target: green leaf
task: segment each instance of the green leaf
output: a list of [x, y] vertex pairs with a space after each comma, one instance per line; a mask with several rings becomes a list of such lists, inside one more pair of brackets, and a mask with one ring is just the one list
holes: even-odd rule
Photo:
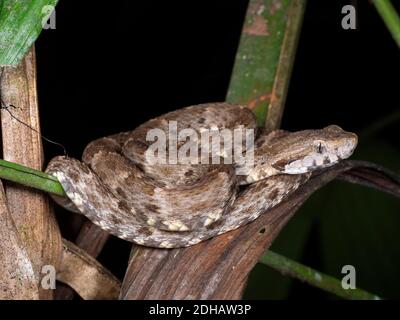
[[43, 24], [49, 16], [51, 8], [56, 6], [58, 0], [2, 0], [0, 4], [0, 66], [7, 66], [5, 65], [15, 66], [19, 64], [21, 60], [37, 38], [41, 32]]
[[386, 25], [393, 38], [399, 47], [400, 47], [400, 20], [399, 16], [390, 1], [391, 0], [373, 0], [373, 2], [379, 14]]

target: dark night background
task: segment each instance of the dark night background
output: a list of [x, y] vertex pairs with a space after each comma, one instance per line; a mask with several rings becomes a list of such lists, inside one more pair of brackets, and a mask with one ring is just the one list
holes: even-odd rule
[[[37, 43], [39, 94], [43, 135], [65, 145], [69, 155], [79, 158], [86, 144], [97, 137], [131, 129], [152, 117], [192, 104], [224, 100], [228, 85], [248, 0], [182, 1], [113, 1], [112, 11], [105, 1], [72, 1], [60, 0], [57, 10], [57, 30], [44, 30]], [[363, 134], [369, 128], [398, 109], [399, 71], [399, 50], [372, 4], [367, 0], [349, 1], [331, 1], [309, 0], [307, 7], [290, 85], [282, 127], [288, 130], [316, 128], [335, 123], [350, 131]], [[398, 272], [400, 265], [399, 237], [395, 225], [400, 226], [399, 201], [364, 188], [336, 183], [324, 190], [319, 191], [288, 225], [272, 249], [317, 269], [341, 278], [340, 267], [350, 263], [357, 267], [357, 286], [385, 297], [400, 297], [400, 276]], [[333, 298], [329, 294], [284, 277], [262, 265], [255, 267], [246, 296], [250, 298]], [[398, 122], [393, 121], [378, 132], [360, 137], [360, 151], [354, 157], [379, 162], [398, 172], [400, 146], [398, 136]], [[103, 263], [122, 278], [129, 253], [129, 244], [114, 238], [106, 247], [100, 258]], [[357, 30], [345, 30], [341, 28], [341, 7], [349, 3], [357, 5]], [[45, 144], [46, 160], [62, 152], [56, 146]], [[62, 230], [68, 238], [73, 238], [72, 229], [67, 226]], [[69, 215], [60, 212], [59, 218], [65, 224]]]

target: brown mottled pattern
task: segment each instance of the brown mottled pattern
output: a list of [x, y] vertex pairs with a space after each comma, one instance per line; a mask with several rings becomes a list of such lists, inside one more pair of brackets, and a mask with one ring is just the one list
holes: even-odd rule
[[[220, 102], [189, 107], [166, 114], [145, 123], [134, 130], [95, 140], [88, 145], [83, 154], [83, 162], [68, 157], [56, 157], [49, 164], [47, 172], [56, 176], [73, 204], [55, 199], [62, 205], [81, 213], [105, 230], [121, 238], [146, 246], [164, 248], [185, 247], [237, 228], [254, 220], [261, 214], [276, 205], [308, 179], [313, 170], [332, 165], [352, 154], [357, 142], [356, 136], [333, 125], [320, 130], [308, 130], [291, 133], [281, 130], [267, 134], [260, 129], [255, 146], [255, 166], [240, 168], [246, 170], [246, 176], [235, 176], [238, 165], [220, 164], [216, 165], [186, 164], [152, 165], [146, 162], [145, 152], [151, 143], [145, 140], [148, 129], [159, 128], [168, 133], [168, 121], [177, 121], [178, 131], [189, 127], [199, 132], [213, 127], [232, 129], [240, 127], [256, 129], [255, 116], [245, 107]], [[248, 184], [240, 192], [238, 184]]]

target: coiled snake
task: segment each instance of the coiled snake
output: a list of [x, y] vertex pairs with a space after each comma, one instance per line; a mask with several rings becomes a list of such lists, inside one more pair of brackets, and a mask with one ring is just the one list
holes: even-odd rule
[[[256, 121], [251, 111], [245, 107], [221, 103], [212, 103], [188, 107], [158, 117], [143, 124], [132, 131], [101, 138], [90, 143], [85, 149], [82, 162], [68, 157], [57, 157], [51, 160], [46, 171], [58, 178], [68, 197], [68, 202], [56, 197], [58, 203], [73, 211], [81, 213], [103, 229], [118, 237], [145, 246], [164, 248], [186, 247], [242, 226], [257, 218], [261, 214], [276, 205], [308, 179], [312, 171], [330, 166], [351, 155], [357, 144], [357, 136], [333, 125], [319, 130], [306, 130], [292, 133], [282, 130], [266, 133], [256, 128]], [[251, 164], [245, 162], [228, 164], [222, 162], [227, 154], [218, 154], [221, 163], [211, 164], [181, 162], [175, 163], [150, 163], [146, 152], [152, 144], [147, 135], [152, 128], [166, 132], [167, 158], [172, 154], [170, 130], [172, 122], [176, 122], [178, 131], [189, 128], [199, 135], [206, 130], [233, 130], [241, 128], [257, 130], [255, 143], [251, 146], [254, 156]], [[177, 145], [182, 148], [188, 140], [178, 138]], [[238, 145], [245, 144], [243, 138]]]

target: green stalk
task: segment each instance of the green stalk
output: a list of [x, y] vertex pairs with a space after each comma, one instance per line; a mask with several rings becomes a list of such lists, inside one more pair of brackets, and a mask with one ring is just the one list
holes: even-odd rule
[[259, 126], [267, 126], [267, 130], [274, 130], [279, 128], [282, 114], [298, 37], [300, 32], [306, 0], [282, 0], [278, 1], [260, 0], [250, 0], [247, 11], [228, 91], [226, 101], [233, 103], [246, 105], [256, 114]]
[[398, 14], [390, 1], [391, 0], [373, 0], [373, 2], [379, 14], [386, 25], [388, 29], [398, 46], [400, 47], [400, 19]]
[[0, 178], [40, 190], [42, 191], [51, 193], [63, 197], [67, 197], [61, 185], [57, 179], [53, 176], [47, 174], [40, 171], [29, 168], [18, 164], [3, 160], [0, 160]]
[[378, 300], [382, 298], [361, 289], [343, 289], [340, 281], [333, 277], [320, 272], [271, 251], [267, 251], [260, 260], [260, 262], [285, 275], [288, 275], [292, 277], [328, 292], [329, 292], [345, 299], [360, 300]]

